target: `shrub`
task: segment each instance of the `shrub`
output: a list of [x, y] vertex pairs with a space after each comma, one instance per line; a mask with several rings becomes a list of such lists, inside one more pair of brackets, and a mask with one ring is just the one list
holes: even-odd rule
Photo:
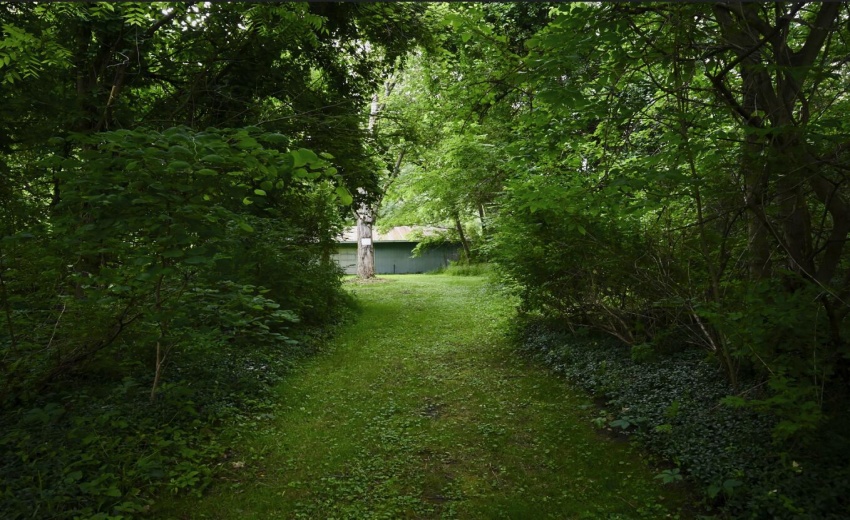
[[648, 356], [639, 348], [629, 348], [613, 338], [592, 335], [580, 329], [577, 333], [562, 332], [550, 323], [528, 320], [519, 327], [518, 339], [523, 352], [540, 360], [557, 372], [592, 393], [605, 398], [610, 414], [600, 421], [602, 426], [620, 429], [663, 458], [676, 464], [682, 473], [702, 488], [708, 501], [721, 507], [724, 512], [736, 518], [845, 518], [848, 511], [846, 497], [850, 495], [850, 472], [847, 464], [848, 448], [838, 440], [844, 437], [825, 433], [820, 442], [832, 437], [831, 457], [817, 451], [771, 441], [777, 417], [750, 409], [724, 405], [724, 398], [735, 393], [714, 361], [706, 357], [703, 351], [687, 349], [666, 356]]
[[464, 263], [450, 262], [448, 266], [431, 272], [430, 274], [441, 274], [453, 276], [484, 276], [489, 274], [492, 272], [489, 264], [485, 263]]
[[62, 196], [47, 224], [33, 226], [0, 239], [0, 291], [5, 322], [0, 337], [0, 518], [113, 518], [142, 511], [156, 491], [202, 490], [224, 450], [214, 437], [221, 424], [251, 421], [271, 405], [270, 390], [294, 357], [310, 350], [313, 336], [342, 320], [349, 300], [341, 287], [340, 271], [329, 259], [335, 232], [341, 225], [338, 202], [342, 188], [331, 164], [309, 150], [279, 151], [276, 136], [253, 128], [230, 130], [173, 128], [162, 132], [142, 129], [110, 132], [79, 138], [77, 158], [50, 157], [43, 162], [63, 180]]

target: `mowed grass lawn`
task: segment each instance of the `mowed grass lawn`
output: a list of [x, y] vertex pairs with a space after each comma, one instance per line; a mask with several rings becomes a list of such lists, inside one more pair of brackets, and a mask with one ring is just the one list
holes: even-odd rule
[[222, 464], [226, 473], [201, 498], [164, 499], [152, 513], [155, 518], [204, 519], [257, 519], [294, 518], [327, 519], [463, 518], [474, 519], [687, 518], [679, 509], [689, 500], [682, 489], [663, 485], [637, 449], [597, 433], [591, 423], [593, 412], [590, 399], [536, 365], [517, 356], [504, 336], [513, 312], [510, 299], [490, 289], [484, 278], [407, 274], [365, 284], [348, 284], [363, 307], [357, 321], [346, 328], [323, 353], [300, 364], [279, 390], [281, 406], [275, 417], [266, 419], [262, 428], [234, 434], [232, 454]]

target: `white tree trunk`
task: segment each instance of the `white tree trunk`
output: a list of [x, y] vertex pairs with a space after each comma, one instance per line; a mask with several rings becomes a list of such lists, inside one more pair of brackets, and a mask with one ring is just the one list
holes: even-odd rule
[[[375, 219], [375, 210], [376, 209], [363, 202], [356, 213], [357, 217], [357, 273], [359, 278], [364, 279], [373, 278], [375, 275], [375, 264], [373, 235], [372, 230]], [[374, 136], [375, 128], [379, 111], [379, 101], [378, 94], [374, 93], [372, 99], [368, 124], [368, 131], [370, 136]], [[361, 195], [365, 194], [362, 189], [360, 191]]]
[[[358, 278], [367, 279], [375, 276], [375, 253], [373, 239], [373, 229], [380, 200], [380, 195], [372, 206], [362, 203], [355, 213], [357, 220], [357, 268]], [[368, 133], [370, 137], [376, 138], [376, 131], [377, 119], [384, 105], [379, 102], [379, 96], [376, 92], [372, 97], [368, 125]], [[389, 174], [389, 183], [398, 175], [406, 149], [402, 149], [393, 169]], [[384, 84], [384, 98], [389, 97], [396, 83], [391, 75]], [[358, 191], [363, 197], [367, 194], [361, 187]]]
[[375, 266], [374, 247], [372, 229], [374, 221], [374, 213], [371, 207], [362, 203], [357, 213], [357, 274], [360, 279], [367, 279], [375, 277]]

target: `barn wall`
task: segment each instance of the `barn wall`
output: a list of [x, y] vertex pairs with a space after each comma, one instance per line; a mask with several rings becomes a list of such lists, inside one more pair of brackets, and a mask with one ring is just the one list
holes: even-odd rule
[[346, 274], [356, 274], [357, 272], [356, 268], [357, 260], [357, 248], [355, 244], [338, 244], [336, 254], [333, 255], [333, 260], [343, 269]]
[[[420, 273], [431, 271], [447, 265], [449, 260], [456, 260], [458, 256], [458, 246], [444, 245], [430, 248], [417, 258], [411, 257], [411, 252], [417, 243], [407, 242], [377, 242], [375, 246], [375, 260], [376, 274], [397, 274]], [[356, 244], [339, 244], [334, 259], [344, 270], [348, 274], [356, 274]]]

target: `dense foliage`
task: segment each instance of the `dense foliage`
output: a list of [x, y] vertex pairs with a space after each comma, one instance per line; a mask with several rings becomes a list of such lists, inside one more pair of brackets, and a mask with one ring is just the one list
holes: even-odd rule
[[7, 518], [118, 517], [143, 510], [155, 492], [187, 490], [208, 483], [212, 464], [228, 453], [213, 437], [219, 424], [248, 420], [268, 406], [267, 393], [294, 357], [313, 348], [312, 338], [338, 323], [348, 307], [337, 266], [329, 259], [353, 193], [374, 191], [376, 180], [363, 111], [384, 70], [417, 41], [423, 30], [397, 31], [422, 17], [422, 6], [131, 2], [127, 3], [7, 3], [0, 7], [0, 71], [4, 113], [0, 127], [0, 420], [3, 426], [0, 436], [0, 516]]
[[[550, 157], [541, 174], [508, 185], [512, 214], [506, 215], [507, 240], [519, 233], [539, 237], [540, 246], [507, 251], [505, 266], [529, 289], [528, 302], [608, 331], [633, 345], [657, 341], [672, 330], [712, 352], [734, 385], [739, 376], [754, 371], [768, 375], [771, 395], [762, 401], [785, 418], [776, 434], [787, 437], [817, 426], [822, 412], [844, 399], [843, 382], [848, 374], [844, 293], [848, 290], [847, 281], [843, 142], [847, 132], [838, 115], [845, 111], [840, 79], [844, 66], [823, 53], [843, 52], [837, 5], [807, 8], [797, 13], [749, 4], [736, 11], [730, 7], [680, 6], [642, 10], [610, 9], [593, 18], [563, 12], [531, 42], [530, 62], [543, 74], [535, 111], [545, 114], [544, 126], [553, 138], [523, 142], [525, 157]], [[802, 16], [798, 30], [753, 26], [753, 20], [769, 20], [774, 14], [783, 20]], [[568, 41], [576, 43], [577, 63], [550, 57]], [[601, 41], [575, 40], [575, 34], [599, 33]], [[622, 44], [637, 37], [638, 46]], [[530, 124], [541, 127], [539, 114]]]
[[[662, 356], [691, 347], [704, 364], [686, 370], [708, 370], [726, 382], [711, 394], [714, 407], [742, 407], [770, 415], [772, 428], [762, 441], [775, 443], [772, 453], [785, 453], [783, 471], [794, 474], [793, 462], [816, 446], [831, 446], [834, 459], [850, 466], [845, 432], [850, 374], [848, 331], [850, 196], [848, 190], [847, 63], [849, 10], [839, 3], [729, 3], [705, 4], [511, 4], [443, 6], [442, 53], [423, 53], [407, 80], [411, 92], [428, 91], [428, 96], [400, 99], [398, 115], [411, 114], [427, 147], [391, 188], [389, 214], [453, 228], [456, 220], [474, 229], [472, 251], [498, 265], [503, 281], [520, 292], [523, 311], [578, 330], [588, 327], [617, 337], [622, 348]], [[809, 486], [791, 491], [785, 508], [753, 505], [754, 516], [816, 514], [840, 505]], [[716, 483], [691, 466], [687, 471], [717, 496]], [[764, 489], [755, 485], [739, 492], [763, 497]], [[811, 480], [829, 479], [827, 470], [812, 470]], [[747, 439], [729, 440], [745, 449]]]
[[[117, 515], [147, 473], [101, 486], [117, 469], [66, 474], [40, 468], [29, 453], [96, 423], [95, 407], [145, 387], [153, 422], [134, 421], [130, 455], [149, 449], [141, 431], [161, 423], [170, 391], [196, 384], [192, 360], [208, 357], [213, 368], [238, 351], [243, 361], [291, 351], [307, 333], [337, 322], [344, 306], [337, 270], [329, 260], [333, 238], [355, 203], [388, 224], [439, 225], [464, 246], [464, 259], [490, 261], [521, 298], [523, 313], [574, 331], [589, 328], [618, 338], [619, 357], [657, 358], [674, 372], [667, 401], [685, 372], [723, 381], [705, 391], [720, 417], [766, 417], [727, 441], [729, 451], [754, 461], [750, 438], [757, 429], [770, 442], [771, 468], [752, 462], [704, 467], [701, 456], [690, 456], [697, 437], [647, 434], [643, 440], [674, 459], [713, 497], [734, 497], [729, 509], [752, 507], [753, 516], [804, 515], [839, 506], [829, 488], [789, 487], [783, 502], [770, 494], [769, 483], [799, 473], [795, 465], [817, 447], [831, 447], [833, 459], [850, 466], [846, 429], [850, 364], [848, 333], [850, 198], [847, 94], [850, 8], [840, 3], [699, 3], [641, 4], [203, 3], [11, 3], [0, 6], [0, 92], [4, 100], [0, 131], [0, 396], [5, 427], [3, 475], [16, 475], [6, 494], [55, 493], [55, 512], [74, 494], [90, 497], [67, 509]], [[635, 384], [612, 399], [635, 393], [656, 371], [641, 363], [621, 373]], [[845, 478], [817, 463], [802, 469], [808, 481]], [[672, 431], [707, 425], [716, 416], [696, 411]], [[114, 413], [113, 429], [144, 408], [143, 399]], [[41, 460], [83, 460], [88, 449], [65, 453], [42, 451]], [[5, 501], [16, 515], [28, 502]], [[576, 360], [593, 353], [576, 346]]]
[[657, 478], [667, 482], [676, 482], [686, 476], [704, 490], [707, 504], [722, 505], [723, 512], [735, 518], [844, 518], [847, 508], [846, 497], [850, 489], [850, 468], [835, 452], [841, 452], [843, 439], [834, 433], [825, 436], [823, 444], [803, 452], [789, 453], [766, 441], [777, 421], [773, 415], [751, 410], [717, 405], [723, 398], [735, 392], [716, 364], [706, 363], [703, 354], [693, 349], [660, 355], [647, 348], [625, 349], [619, 340], [584, 331], [577, 335], [550, 323], [531, 321], [517, 328], [521, 350], [545, 363], [558, 373], [604, 399], [606, 404], [594, 422], [600, 428], [629, 435], [676, 467], [659, 472]]

